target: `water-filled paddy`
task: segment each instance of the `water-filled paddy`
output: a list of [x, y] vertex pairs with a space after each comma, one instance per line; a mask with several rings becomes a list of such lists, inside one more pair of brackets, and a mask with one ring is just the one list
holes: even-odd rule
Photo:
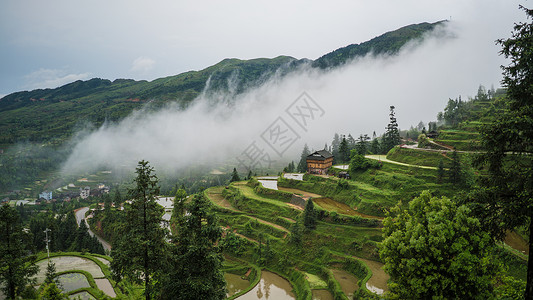
[[[71, 270], [81, 270], [89, 272], [94, 278], [105, 277], [101, 270], [99, 266], [94, 262], [88, 259], [74, 256], [62, 256], [58, 257], [54, 257], [49, 259], [55, 264], [56, 270], [58, 273]], [[36, 278], [38, 284], [42, 283], [45, 277], [48, 260], [44, 259], [36, 263], [39, 268], [39, 273], [33, 278]]]
[[383, 269], [383, 264], [379, 262], [369, 260], [360, 258], [357, 258], [366, 264], [370, 268], [372, 272], [372, 277], [368, 280], [366, 284], [366, 288], [370, 291], [380, 295], [387, 291], [388, 291], [387, 281], [388, 281], [390, 277]]
[[334, 299], [331, 293], [327, 290], [322, 289], [320, 290], [312, 290], [312, 299], [315, 300], [332, 300]]
[[352, 298], [352, 297], [354, 293], [359, 287], [357, 283], [358, 283], [358, 279], [352, 274], [344, 270], [338, 269], [331, 269], [332, 273], [333, 273], [334, 277], [339, 283], [343, 292], [348, 298]]
[[116, 297], [116, 294], [111, 284], [108, 279], [104, 278], [100, 279], [95, 279], [95, 282], [98, 288], [99, 289], [104, 292], [107, 296], [109, 296], [113, 298]]
[[73, 291], [77, 289], [83, 288], [90, 287], [90, 285], [85, 275], [80, 273], [67, 273], [65, 274], [59, 275], [58, 278], [60, 284], [63, 291], [68, 292]]
[[229, 273], [225, 273], [225, 277], [227, 284], [227, 288], [228, 292], [227, 295], [228, 297], [234, 295], [239, 292], [244, 290], [245, 289], [250, 285], [250, 281], [241, 278], [241, 275], [238, 275]]
[[262, 271], [261, 281], [250, 291], [237, 299], [242, 300], [249, 300], [264, 299], [277, 300], [296, 299], [294, 294], [292, 291], [292, 287], [288, 281], [282, 277], [274, 273], [267, 271]]

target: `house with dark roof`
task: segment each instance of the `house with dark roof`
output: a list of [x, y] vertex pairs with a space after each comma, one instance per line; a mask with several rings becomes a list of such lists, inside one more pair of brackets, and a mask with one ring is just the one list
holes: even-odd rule
[[333, 155], [329, 152], [325, 150], [319, 150], [311, 154], [306, 158], [308, 173], [313, 174], [326, 175], [328, 170], [333, 164]]

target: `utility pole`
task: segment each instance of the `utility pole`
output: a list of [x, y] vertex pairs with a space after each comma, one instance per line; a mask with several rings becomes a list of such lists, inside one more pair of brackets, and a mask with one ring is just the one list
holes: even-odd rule
[[47, 252], [48, 260], [50, 259], [49, 250], [49, 244], [50, 240], [48, 238], [48, 232], [52, 230], [49, 229], [47, 227], [45, 231], [44, 229], [45, 235], [46, 233], [46, 238], [45, 240], [46, 244], [46, 248]]

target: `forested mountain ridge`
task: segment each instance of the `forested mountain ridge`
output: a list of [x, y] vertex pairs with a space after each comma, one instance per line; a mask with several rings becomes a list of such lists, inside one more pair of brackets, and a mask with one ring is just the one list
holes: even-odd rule
[[425, 23], [410, 25], [377, 37], [367, 42], [342, 48], [313, 61], [285, 56], [280, 56], [271, 59], [262, 58], [247, 60], [225, 59], [214, 65], [199, 71], [191, 71], [150, 81], [125, 79], [111, 80], [95, 78], [85, 81], [80, 80], [54, 89], [41, 89], [13, 93], [0, 99], [0, 145], [9, 145], [20, 141], [41, 142], [55, 141], [60, 143], [71, 136], [77, 123], [86, 122], [99, 126], [105, 121], [119, 121], [149, 100], [156, 106], [176, 100], [180, 107], [185, 107], [203, 91], [208, 83], [210, 90], [222, 90], [240, 93], [250, 87], [259, 85], [275, 74], [282, 76], [294, 70], [299, 66], [305, 64], [320, 68], [336, 67], [356, 57], [365, 55], [371, 52], [379, 54], [394, 54], [405, 44], [414, 39], [420, 39], [424, 33], [433, 29], [443, 21], [431, 24]]

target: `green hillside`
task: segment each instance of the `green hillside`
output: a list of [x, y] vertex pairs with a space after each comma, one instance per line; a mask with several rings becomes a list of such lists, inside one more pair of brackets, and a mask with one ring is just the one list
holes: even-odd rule
[[339, 49], [312, 62], [306, 59], [296, 59], [285, 55], [270, 59], [262, 58], [248, 60], [226, 59], [214, 65], [199, 71], [191, 71], [151, 81], [137, 81], [129, 79], [118, 79], [113, 81], [97, 78], [86, 81], [77, 81], [58, 88], [18, 92], [6, 96], [0, 99], [0, 149], [19, 141], [42, 142], [55, 141], [59, 143], [69, 138], [77, 125], [86, 122], [99, 126], [105, 121], [119, 121], [136, 109], [142, 108], [147, 101], [156, 108], [170, 101], [176, 101], [180, 107], [184, 108], [200, 94], [208, 83], [210, 91], [229, 91], [238, 94], [250, 87], [257, 86], [269, 78], [275, 73], [282, 76], [294, 70], [299, 66], [310, 62], [313, 67], [333, 67], [356, 57], [365, 55], [371, 51], [378, 54], [394, 54], [407, 42], [414, 39], [420, 39], [423, 34], [435, 28], [439, 22], [431, 24], [425, 23], [407, 26], [375, 38], [367, 42]]

